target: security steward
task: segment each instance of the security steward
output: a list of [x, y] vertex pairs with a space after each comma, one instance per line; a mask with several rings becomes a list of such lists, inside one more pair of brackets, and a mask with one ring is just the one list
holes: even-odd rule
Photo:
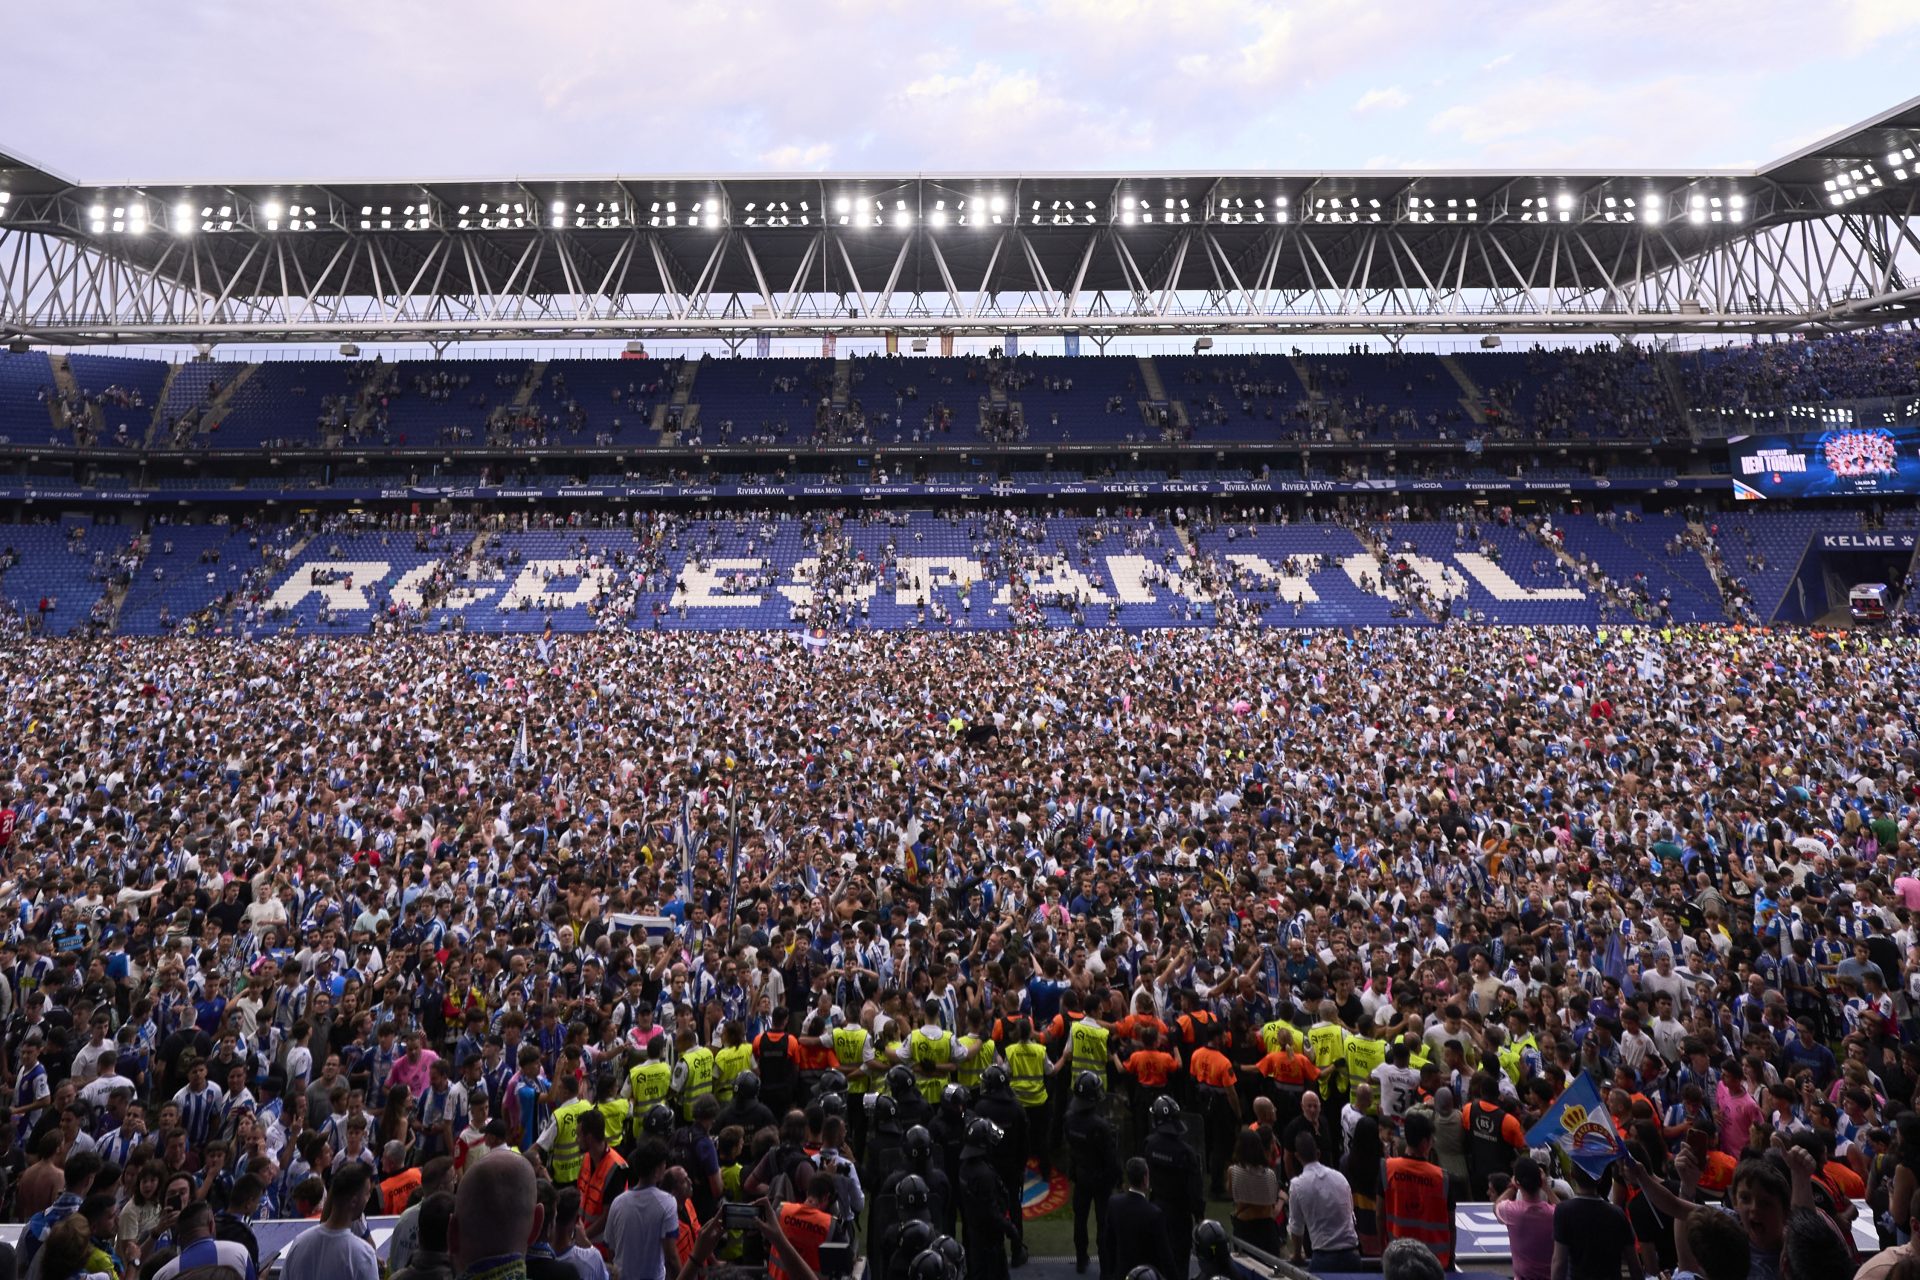
[[1230, 1059], [1213, 1046], [1218, 1030], [1214, 1025], [1195, 1024], [1196, 1044], [1189, 1060], [1189, 1070], [1193, 1083], [1195, 1105], [1202, 1113], [1207, 1165], [1214, 1195], [1224, 1195], [1224, 1176], [1240, 1114], [1241, 1102], [1237, 1087], [1237, 1073]]
[[1463, 1112], [1461, 1122], [1466, 1132], [1466, 1152], [1471, 1196], [1477, 1200], [1490, 1199], [1488, 1183], [1492, 1174], [1508, 1172], [1516, 1155], [1526, 1148], [1525, 1128], [1517, 1117], [1500, 1105], [1500, 1092], [1497, 1078], [1485, 1070], [1473, 1077], [1474, 1099]]
[[689, 1123], [693, 1120], [695, 1106], [699, 1098], [711, 1095], [714, 1087], [715, 1061], [712, 1050], [699, 1043], [695, 1032], [688, 1030], [679, 1035], [679, 1061], [673, 1069], [673, 1090], [678, 1099], [682, 1118]]
[[646, 1058], [628, 1071], [627, 1096], [631, 1104], [630, 1121], [637, 1142], [642, 1120], [653, 1107], [666, 1101], [671, 1090], [673, 1071], [667, 1057], [669, 1038], [662, 1034], [656, 1037], [649, 1046]]
[[952, 1078], [955, 1059], [955, 1037], [940, 1024], [941, 1006], [937, 1000], [927, 999], [922, 1007], [926, 1023], [910, 1032], [901, 1060], [911, 1063], [917, 1078], [917, 1084], [922, 1097], [930, 1107], [938, 1102], [942, 1089]]
[[1385, 1159], [1381, 1181], [1380, 1214], [1382, 1235], [1387, 1239], [1412, 1238], [1428, 1245], [1445, 1269], [1453, 1266], [1455, 1222], [1448, 1175], [1433, 1159], [1433, 1122], [1428, 1112], [1409, 1112], [1404, 1121], [1405, 1155]]

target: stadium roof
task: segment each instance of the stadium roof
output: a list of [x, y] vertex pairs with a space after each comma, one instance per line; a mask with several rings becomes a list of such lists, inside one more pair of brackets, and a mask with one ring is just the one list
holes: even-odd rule
[[1742, 332], [1879, 323], [1912, 315], [1913, 220], [1920, 207], [1920, 98], [1756, 170], [1217, 172], [570, 176], [392, 181], [75, 182], [16, 154], [0, 154], [1, 329], [55, 341], [695, 336], [852, 332], [1398, 332], [1427, 331]]

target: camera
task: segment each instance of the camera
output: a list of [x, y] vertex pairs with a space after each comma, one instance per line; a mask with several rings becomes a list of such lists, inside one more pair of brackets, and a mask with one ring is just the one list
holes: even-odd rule
[[731, 1232], [740, 1232], [753, 1228], [759, 1219], [759, 1212], [757, 1206], [751, 1203], [729, 1202], [722, 1205], [722, 1218], [726, 1229]]

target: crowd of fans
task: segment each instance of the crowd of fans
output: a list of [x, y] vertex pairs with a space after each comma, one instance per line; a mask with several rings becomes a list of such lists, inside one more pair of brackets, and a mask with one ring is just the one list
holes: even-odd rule
[[[9, 916], [0, 951], [9, 1123], [0, 1127], [6, 1217], [26, 1223], [19, 1260], [46, 1277], [160, 1275], [208, 1262], [256, 1268], [260, 1219], [320, 1217], [283, 1260], [289, 1280], [374, 1274], [360, 1216], [403, 1213], [390, 1263], [414, 1276], [512, 1266], [551, 1280], [685, 1276], [737, 1266], [789, 1277], [832, 1274], [859, 1248], [875, 1275], [1000, 1277], [1027, 1256], [1020, 1190], [1028, 1168], [1070, 1175], [1078, 1256], [1106, 1278], [1234, 1274], [1226, 1237], [1330, 1271], [1382, 1252], [1399, 1277], [1453, 1258], [1452, 1203], [1497, 1198], [1519, 1276], [1561, 1274], [1563, 1250], [1723, 1279], [1850, 1274], [1856, 1216], [1899, 1268], [1920, 1202], [1915, 841], [1920, 657], [1906, 642], [1712, 630], [1443, 630], [1417, 632], [864, 635], [815, 644], [793, 635], [592, 633], [533, 639], [21, 642], [0, 652], [9, 734], [0, 750]], [[1630, 1155], [1601, 1179], [1535, 1159], [1524, 1135], [1570, 1082], [1591, 1080]], [[981, 533], [1016, 562], [1028, 530], [1012, 515]]]
[[1677, 358], [1686, 395], [1696, 412], [1761, 411], [1840, 400], [1911, 396], [1920, 377], [1920, 333], [1902, 327], [1839, 334], [1813, 339], [1796, 337], [1689, 353]]

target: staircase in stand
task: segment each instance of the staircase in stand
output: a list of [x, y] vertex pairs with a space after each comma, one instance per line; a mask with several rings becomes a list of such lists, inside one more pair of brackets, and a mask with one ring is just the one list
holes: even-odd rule
[[154, 444], [163, 419], [163, 410], [167, 403], [177, 376], [182, 366], [181, 362], [175, 361], [168, 364], [166, 375], [159, 393], [155, 399], [151, 418], [143, 438], [143, 446], [150, 447]]
[[1443, 366], [1453, 378], [1462, 392], [1460, 404], [1475, 423], [1483, 424], [1487, 421], [1484, 396], [1481, 390], [1452, 356], [1442, 353], [1438, 357]]
[[543, 382], [547, 365], [547, 361], [535, 361], [529, 368], [518, 389], [511, 403], [515, 412], [524, 411], [531, 403], [533, 397]]
[[[51, 354], [49, 360], [56, 395], [50, 400], [47, 406], [51, 423], [56, 432], [68, 432], [71, 427], [66, 414], [66, 405], [79, 398], [80, 390], [71, 370], [69, 359], [65, 354]], [[95, 427], [90, 407], [87, 411], [89, 427]]]

